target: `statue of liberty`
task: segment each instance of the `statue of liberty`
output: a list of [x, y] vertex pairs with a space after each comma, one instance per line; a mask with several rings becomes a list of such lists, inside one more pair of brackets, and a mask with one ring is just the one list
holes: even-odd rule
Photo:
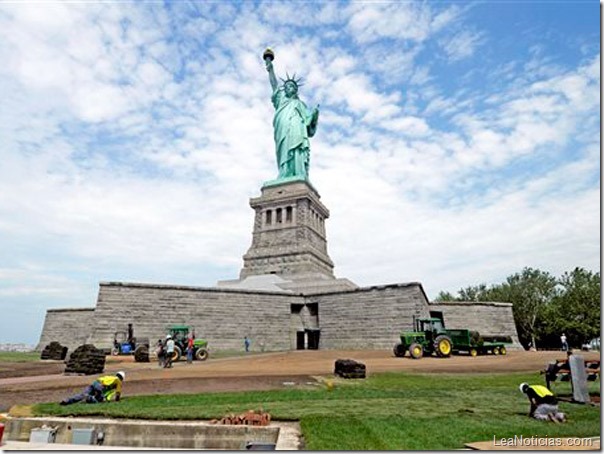
[[273, 91], [271, 99], [275, 109], [275, 113], [273, 121], [276, 156], [278, 168], [278, 180], [308, 180], [310, 153], [310, 145], [309, 138], [315, 134], [317, 126], [319, 113], [318, 106], [310, 111], [298, 97], [298, 90], [301, 80], [287, 75], [287, 79], [282, 79], [283, 85], [279, 87], [273, 68], [274, 53], [268, 48], [263, 55], [269, 76], [269, 80]]

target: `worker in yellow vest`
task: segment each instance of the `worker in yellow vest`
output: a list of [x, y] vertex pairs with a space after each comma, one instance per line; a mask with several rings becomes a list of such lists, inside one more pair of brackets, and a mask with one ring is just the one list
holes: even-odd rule
[[558, 406], [558, 400], [554, 395], [547, 387], [540, 385], [530, 385], [527, 383], [523, 383], [518, 387], [522, 393], [526, 394], [530, 402], [530, 407], [529, 416], [539, 420], [550, 420], [557, 423], [565, 422], [566, 420], [564, 413], [560, 412]]
[[59, 403], [62, 405], [69, 405], [77, 402], [84, 401], [87, 403], [95, 403], [116, 401], [120, 401], [122, 390], [122, 383], [125, 378], [125, 372], [120, 371], [113, 375], [102, 376], [98, 378], [81, 393], [64, 400]]

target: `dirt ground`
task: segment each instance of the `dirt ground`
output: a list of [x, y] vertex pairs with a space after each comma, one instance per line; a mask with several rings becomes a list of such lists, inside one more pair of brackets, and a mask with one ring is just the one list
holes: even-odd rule
[[[489, 373], [522, 371], [535, 373], [535, 382], [544, 382], [539, 373], [550, 361], [565, 358], [564, 352], [539, 352], [511, 351], [505, 356], [454, 356], [450, 358], [423, 358], [419, 360], [394, 357], [390, 351], [364, 351], [320, 350], [254, 354], [244, 356], [210, 360], [188, 364], [182, 361], [175, 364], [172, 369], [160, 369], [156, 363], [135, 363], [132, 357], [108, 357], [104, 374], [124, 370], [127, 376], [123, 388], [123, 396], [166, 393], [189, 393], [258, 390], [316, 386], [321, 379], [333, 377], [334, 362], [338, 359], [353, 359], [366, 365], [368, 374], [390, 371], [408, 371], [430, 373]], [[39, 362], [32, 363], [0, 363], [0, 412], [6, 411], [13, 405], [25, 405], [34, 403], [58, 401], [79, 391], [93, 380], [95, 376], [73, 376], [63, 375], [64, 364], [60, 362]], [[600, 359], [599, 352], [580, 352], [585, 359]]]
[[0, 362], [0, 379], [4, 378], [37, 375], [59, 374], [63, 372], [65, 368], [65, 363], [62, 361], [38, 361], [36, 362], [20, 362], [16, 363], [6, 362]]

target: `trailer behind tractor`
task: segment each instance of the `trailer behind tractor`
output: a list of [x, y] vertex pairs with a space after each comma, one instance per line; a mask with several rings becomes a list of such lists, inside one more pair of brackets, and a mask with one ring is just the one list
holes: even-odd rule
[[439, 357], [448, 357], [453, 353], [467, 353], [472, 356], [483, 354], [505, 355], [507, 351], [505, 342], [488, 342], [483, 339], [478, 332], [465, 329], [445, 329], [444, 322], [441, 318], [420, 318], [414, 320], [414, 331], [400, 333], [400, 342], [395, 345], [393, 351], [395, 356], [402, 357], [408, 352], [411, 358], [417, 359], [434, 354]]
[[499, 355], [506, 355], [507, 351], [505, 342], [492, 342], [484, 341], [481, 335], [476, 331], [472, 331], [465, 329], [453, 329], [447, 331], [453, 342], [453, 353], [466, 353], [473, 356], [488, 354]]

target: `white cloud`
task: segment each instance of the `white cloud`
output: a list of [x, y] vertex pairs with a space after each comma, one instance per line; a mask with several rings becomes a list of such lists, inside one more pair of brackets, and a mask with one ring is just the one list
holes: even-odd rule
[[432, 15], [426, 4], [413, 2], [399, 2], [395, 3], [353, 3], [350, 9], [350, 19], [347, 25], [355, 39], [361, 43], [373, 42], [381, 38], [388, 37], [399, 39], [407, 39], [415, 41], [422, 41], [429, 37]]
[[450, 61], [458, 61], [472, 56], [479, 46], [484, 43], [484, 35], [481, 33], [464, 30], [451, 37], [441, 40], [440, 43]]
[[399, 117], [401, 118], [390, 119], [381, 123], [382, 127], [397, 132], [413, 136], [424, 136], [429, 133], [430, 129], [424, 119], [413, 117]]
[[462, 9], [457, 5], [453, 5], [445, 10], [435, 15], [432, 20], [431, 27], [433, 31], [438, 31], [452, 24], [459, 19], [462, 13]]
[[348, 108], [357, 115], [365, 115], [367, 121], [374, 121], [391, 117], [401, 110], [397, 103], [400, 97], [396, 94], [384, 95], [374, 91], [369, 81], [365, 76], [358, 74], [349, 74], [335, 80], [329, 92], [329, 97], [327, 101], [337, 105], [338, 104], [345, 103]]

